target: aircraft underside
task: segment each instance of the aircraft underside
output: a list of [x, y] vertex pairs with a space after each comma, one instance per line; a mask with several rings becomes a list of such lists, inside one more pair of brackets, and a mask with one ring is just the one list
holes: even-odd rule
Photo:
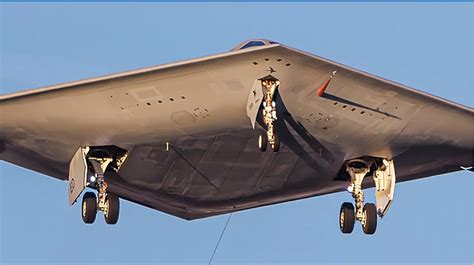
[[[289, 189], [302, 190], [297, 197], [298, 192], [292, 193], [295, 198], [307, 197], [330, 192], [317, 188], [332, 182], [341, 182], [332, 189], [340, 190], [342, 186], [351, 193], [355, 203], [346, 202], [342, 204], [339, 215], [339, 223], [342, 233], [352, 233], [355, 221], [361, 222], [364, 233], [373, 234], [376, 229], [378, 216], [383, 218], [393, 200], [396, 179], [394, 160], [378, 157], [363, 157], [344, 161], [340, 154], [336, 155], [311, 136], [301, 124], [292, 119], [281, 99], [277, 100], [279, 80], [270, 75], [257, 80], [262, 92], [262, 98], [256, 99], [258, 113], [254, 113], [253, 125], [260, 124], [262, 128], [254, 131], [221, 135], [202, 140], [187, 139], [177, 143], [165, 142], [157, 145], [137, 146], [130, 151], [114, 146], [94, 146], [80, 148], [77, 152], [71, 164], [69, 183], [84, 182], [83, 188], [88, 187], [97, 190], [97, 196], [92, 192], [87, 192], [82, 198], [82, 218], [85, 223], [93, 223], [97, 212], [103, 212], [107, 224], [114, 224], [118, 221], [119, 209], [119, 196], [110, 190], [106, 172], [116, 172], [115, 178], [139, 187], [141, 186], [164, 193], [164, 196], [175, 197], [190, 201], [194, 200], [201, 204], [201, 208], [217, 209], [206, 214], [211, 215], [224, 211], [229, 212], [239, 209], [238, 203], [244, 204], [242, 198], [261, 196], [264, 201], [265, 195], [276, 193], [285, 185]], [[376, 204], [364, 201], [363, 181], [370, 177], [375, 185]], [[76, 186], [71, 188], [70, 202], [73, 203], [82, 190]], [[214, 175], [216, 165], [222, 168], [228, 166], [229, 169], [219, 176]], [[228, 206], [219, 206], [217, 202], [228, 202]], [[79, 172], [82, 179], [76, 180], [77, 176], [73, 172]], [[225, 165], [225, 161], [234, 161], [230, 165]], [[286, 154], [279, 156], [279, 151]], [[259, 149], [251, 147], [255, 144]], [[139, 165], [146, 170], [141, 171]]]
[[[386, 215], [394, 197], [396, 183], [460, 170], [462, 166], [472, 169], [474, 115], [471, 109], [325, 59], [271, 41], [255, 40], [243, 43], [229, 52], [196, 59], [27, 91], [0, 97], [0, 111], [4, 113], [0, 127], [0, 159], [63, 180], [68, 176], [69, 204], [73, 205], [86, 188], [92, 189], [82, 196], [81, 215], [86, 224], [94, 223], [98, 212], [103, 212], [107, 224], [118, 223], [121, 198], [189, 220], [347, 190], [354, 201], [342, 203], [339, 213], [339, 225], [342, 233], [352, 233], [356, 221], [360, 223], [365, 234], [375, 234], [378, 218]], [[374, 187], [376, 203], [366, 202], [363, 188]]]

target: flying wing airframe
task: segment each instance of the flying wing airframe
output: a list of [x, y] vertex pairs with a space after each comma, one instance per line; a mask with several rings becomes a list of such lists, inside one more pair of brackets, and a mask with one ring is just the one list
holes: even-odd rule
[[[474, 115], [473, 109], [269, 40], [257, 39], [243, 42], [228, 52], [195, 59], [66, 83], [0, 96], [0, 159], [58, 179], [68, 181], [69, 203], [73, 205], [87, 187], [91, 189], [82, 198], [82, 218], [85, 223], [93, 223], [98, 211], [103, 212], [107, 223], [114, 224], [118, 221], [120, 198], [189, 220], [347, 190], [352, 194], [355, 203], [343, 202], [338, 216], [342, 233], [352, 233], [355, 221], [359, 221], [366, 235], [375, 233], [378, 218], [386, 214], [394, 198], [395, 183], [437, 175], [473, 167]], [[365, 203], [363, 188], [375, 187], [375, 203]]]

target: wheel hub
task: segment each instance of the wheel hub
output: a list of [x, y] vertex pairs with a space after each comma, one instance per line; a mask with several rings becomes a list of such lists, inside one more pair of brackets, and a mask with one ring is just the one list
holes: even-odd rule
[[340, 227], [343, 227], [344, 225], [344, 218], [345, 216], [344, 211], [341, 211], [340, 216]]
[[84, 216], [85, 218], [87, 209], [86, 207], [86, 203], [87, 202], [83, 201], [82, 206], [82, 216]]

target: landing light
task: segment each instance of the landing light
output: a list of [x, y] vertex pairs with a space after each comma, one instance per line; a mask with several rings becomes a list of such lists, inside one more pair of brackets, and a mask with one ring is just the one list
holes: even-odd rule
[[352, 193], [353, 189], [353, 187], [354, 186], [350, 185], [347, 187], [347, 191], [350, 193]]
[[93, 182], [97, 181], [96, 180], [96, 177], [94, 175], [90, 177], [90, 181]]

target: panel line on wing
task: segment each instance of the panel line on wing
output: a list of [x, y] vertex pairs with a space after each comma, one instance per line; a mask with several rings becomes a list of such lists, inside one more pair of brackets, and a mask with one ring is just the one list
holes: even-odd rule
[[207, 182], [213, 187], [217, 190], [219, 190], [219, 189], [216, 185], [212, 183], [212, 181], [201, 172], [198, 170], [196, 166], [195, 166], [180, 153], [173, 145], [169, 144], [170, 149], [171, 149], [176, 152], [177, 155], [191, 167]]

